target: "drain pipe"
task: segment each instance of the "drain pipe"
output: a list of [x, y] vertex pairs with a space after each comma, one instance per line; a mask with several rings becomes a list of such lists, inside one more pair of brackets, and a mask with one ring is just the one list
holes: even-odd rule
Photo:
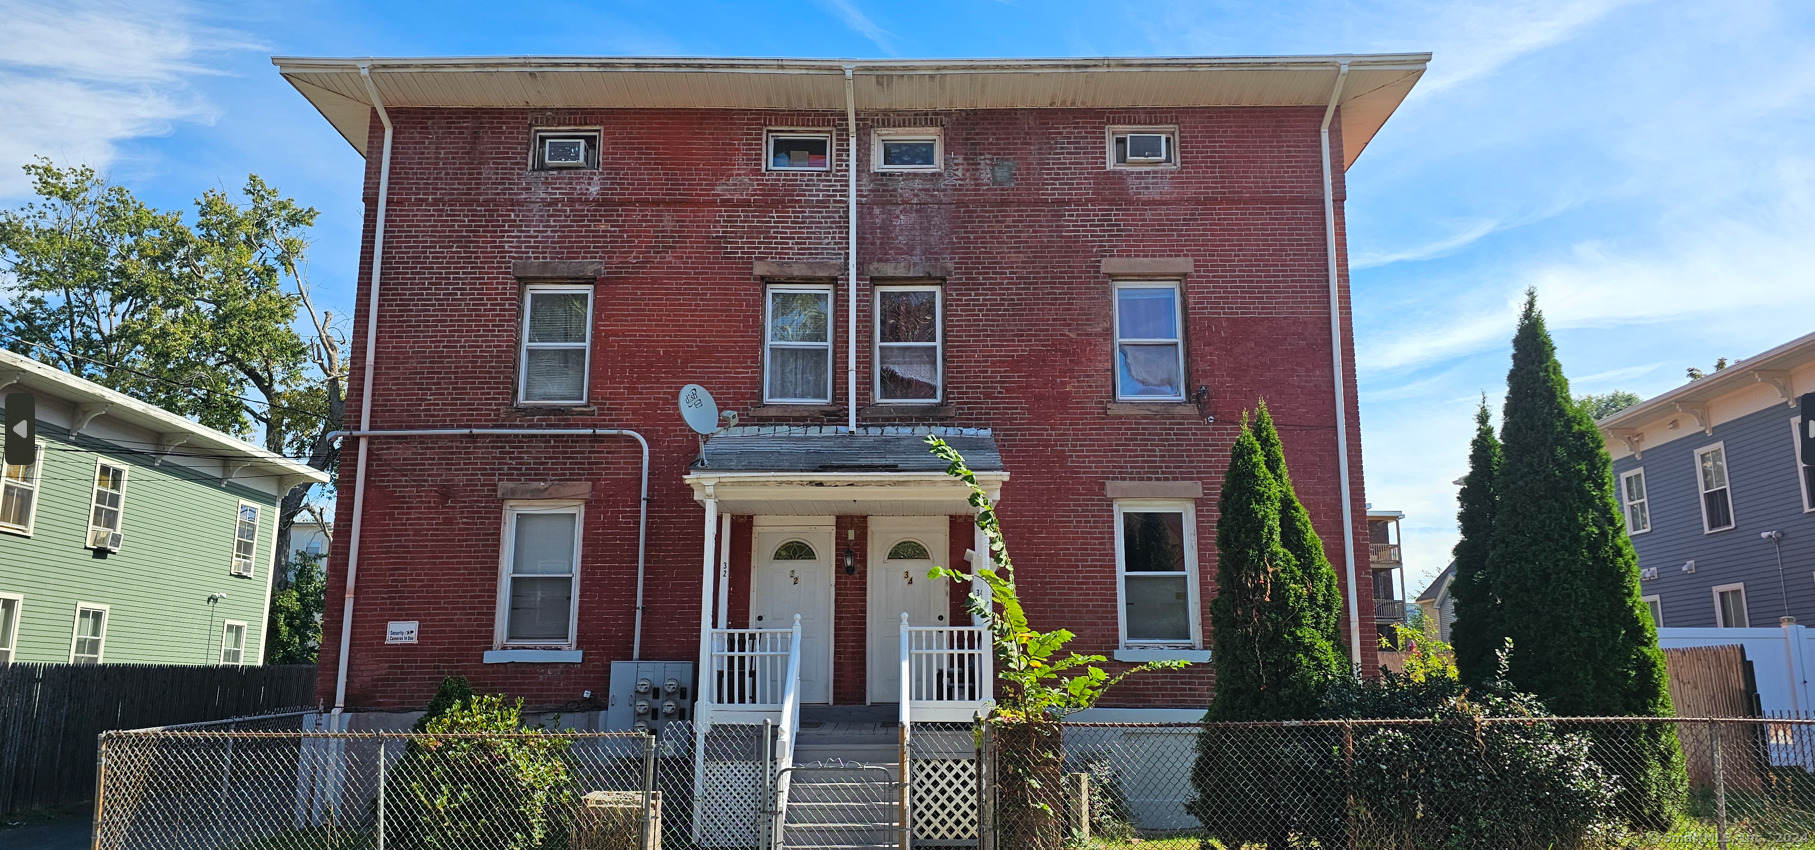
[[1350, 467], [1346, 421], [1346, 396], [1338, 264], [1329, 127], [1339, 104], [1349, 70], [1349, 61], [1345, 59], [1337, 62], [1338, 72], [1320, 128], [1322, 164], [1322, 184], [1325, 221], [1337, 439], [1344, 558], [1347, 577], [1351, 661], [1356, 667], [1362, 663], [1362, 642], [1358, 587], [1359, 580], [1355, 552]]
[[[371, 420], [375, 350], [380, 300], [380, 291], [393, 137], [393, 125], [370, 73], [370, 63], [359, 63], [360, 75], [384, 129], [376, 210], [361, 391], [360, 433], [369, 432]], [[367, 439], [361, 435], [356, 451], [355, 489], [349, 540], [334, 701], [330, 723], [331, 731], [344, 731], [342, 724], [347, 683], [358, 565], [358, 558], [364, 500], [368, 446]]]
[[[648, 442], [639, 432], [625, 429], [589, 428], [443, 428], [439, 429], [362, 430], [333, 432], [328, 435], [329, 440], [351, 436], [360, 439], [362, 445], [370, 437], [462, 436], [566, 436], [627, 437], [636, 441], [641, 449], [641, 473], [640, 478], [636, 586], [632, 660], [640, 660], [641, 633], [643, 625], [646, 552], [646, 535], [648, 523], [650, 451]], [[345, 651], [345, 631], [343, 627], [343, 658]], [[344, 663], [340, 688], [344, 686]], [[350, 611], [351, 601], [350, 595], [346, 601]], [[337, 687], [337, 707], [341, 692]]]
[[855, 435], [857, 424], [857, 368], [856, 364], [857, 290], [857, 133], [854, 104], [854, 64], [845, 64], [843, 68], [848, 132], [847, 163], [848, 185], [848, 229], [847, 262], [848, 266], [847, 381], [847, 432]]

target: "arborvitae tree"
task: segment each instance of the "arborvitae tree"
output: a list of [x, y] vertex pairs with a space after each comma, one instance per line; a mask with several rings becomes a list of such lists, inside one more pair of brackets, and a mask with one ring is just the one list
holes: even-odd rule
[[1456, 615], [1451, 631], [1459, 679], [1470, 684], [1484, 684], [1498, 676], [1497, 653], [1503, 646], [1506, 635], [1500, 621], [1498, 604], [1487, 583], [1486, 570], [1497, 502], [1496, 481], [1502, 462], [1502, 449], [1492, 427], [1485, 394], [1476, 415], [1477, 429], [1469, 455], [1469, 470], [1460, 489], [1458, 519], [1461, 537], [1452, 550], [1456, 570], [1450, 590]]
[[[1637, 561], [1617, 506], [1611, 461], [1602, 436], [1585, 410], [1573, 401], [1533, 293], [1529, 291], [1515, 340], [1502, 426], [1503, 461], [1494, 485], [1498, 498], [1486, 571], [1489, 587], [1505, 615], [1498, 620], [1513, 646], [1507, 680], [1519, 690], [1531, 692], [1562, 716], [1668, 716], [1672, 713], [1662, 652], [1657, 647], [1655, 628], [1641, 599]], [[1621, 774], [1621, 811], [1636, 827], [1667, 828], [1686, 791], [1681, 751], [1671, 726], [1661, 724], [1645, 729], [1620, 725], [1596, 733], [1596, 759]]]
[[1308, 593], [1307, 612], [1317, 630], [1339, 652], [1343, 642], [1342, 629], [1343, 602], [1336, 575], [1310, 519], [1308, 511], [1296, 495], [1287, 466], [1282, 441], [1263, 399], [1258, 406], [1252, 430], [1261, 447], [1268, 472], [1274, 477], [1280, 488], [1280, 533], [1282, 544], [1293, 557]]

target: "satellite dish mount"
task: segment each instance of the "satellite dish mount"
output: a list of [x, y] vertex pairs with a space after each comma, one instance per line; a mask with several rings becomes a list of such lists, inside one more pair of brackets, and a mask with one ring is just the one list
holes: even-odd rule
[[[700, 444], [700, 466], [704, 467], [709, 465], [706, 452], [706, 444], [709, 438], [737, 424], [738, 417], [735, 412], [727, 411], [721, 412], [709, 392], [700, 385], [688, 384], [681, 389], [678, 401], [681, 414], [688, 426], [695, 432]], [[724, 426], [719, 426], [720, 418], [728, 420]]]

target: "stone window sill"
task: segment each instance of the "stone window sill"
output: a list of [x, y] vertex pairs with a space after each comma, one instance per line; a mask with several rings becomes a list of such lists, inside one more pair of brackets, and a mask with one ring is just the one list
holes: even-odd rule
[[859, 420], [874, 421], [897, 419], [950, 419], [953, 415], [952, 406], [945, 404], [930, 405], [912, 404], [875, 404], [859, 410]]
[[1110, 402], [1105, 409], [1108, 416], [1135, 417], [1196, 418], [1201, 415], [1197, 405], [1187, 402], [1142, 403], [1134, 402]]
[[1160, 661], [1185, 661], [1195, 663], [1209, 663], [1212, 651], [1177, 648], [1126, 648], [1114, 650], [1113, 657], [1116, 661], [1138, 663]]
[[771, 404], [755, 407], [740, 414], [740, 419], [757, 421], [768, 420], [782, 420], [821, 417], [832, 417], [843, 413], [843, 408], [829, 405], [801, 404]]
[[560, 416], [581, 416], [597, 414], [600, 408], [595, 405], [552, 405], [518, 404], [506, 409], [505, 415], [513, 417]]
[[582, 662], [582, 650], [516, 649], [499, 649], [484, 652], [483, 663], [487, 664], [510, 663], [569, 663], [576, 664]]

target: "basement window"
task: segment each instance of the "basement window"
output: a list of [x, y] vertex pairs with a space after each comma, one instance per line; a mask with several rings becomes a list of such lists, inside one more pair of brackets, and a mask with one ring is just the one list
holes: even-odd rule
[[539, 171], [582, 170], [597, 170], [599, 166], [599, 152], [601, 133], [597, 130], [560, 128], [536, 130], [532, 135], [531, 169]]
[[766, 147], [765, 169], [772, 171], [829, 171], [831, 167], [830, 153], [832, 135], [828, 132], [812, 133], [771, 131], [767, 136]]
[[1166, 168], [1177, 166], [1177, 127], [1110, 127], [1108, 133], [1108, 166], [1112, 169]]

